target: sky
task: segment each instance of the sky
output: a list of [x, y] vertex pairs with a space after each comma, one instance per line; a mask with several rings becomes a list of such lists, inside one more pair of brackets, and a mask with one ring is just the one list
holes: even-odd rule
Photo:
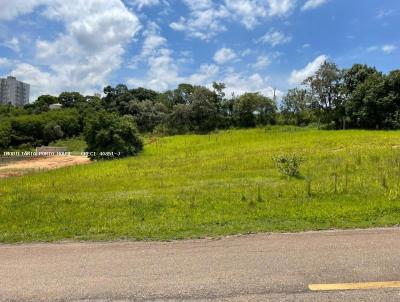
[[239, 95], [247, 91], [272, 96], [275, 89], [279, 98], [289, 89], [298, 86], [307, 77], [314, 73], [325, 60], [333, 61], [343, 68], [359, 63], [371, 65], [384, 72], [400, 68], [400, 1], [394, 0], [145, 0], [0, 0], [0, 77], [12, 75], [31, 85], [31, 101], [41, 94], [58, 94], [64, 91], [78, 91], [84, 94], [100, 93], [106, 85], [126, 84], [129, 88], [144, 87], [162, 91], [176, 87], [180, 83], [210, 86], [213, 81], [226, 83], [226, 93]]

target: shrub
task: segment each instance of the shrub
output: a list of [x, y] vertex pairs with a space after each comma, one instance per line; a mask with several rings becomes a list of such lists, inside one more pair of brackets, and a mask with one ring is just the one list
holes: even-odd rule
[[104, 112], [100, 112], [89, 119], [85, 128], [85, 138], [87, 145], [86, 151], [91, 153], [90, 158], [93, 159], [109, 159], [114, 157], [109, 155], [109, 153], [116, 153], [118, 157], [125, 157], [135, 155], [143, 149], [143, 142], [139, 135], [135, 124], [132, 118], [128, 116], [120, 117], [115, 114]]
[[296, 154], [284, 154], [273, 158], [274, 162], [275, 162], [278, 169], [282, 174], [287, 176], [292, 177], [300, 176], [300, 165], [304, 162], [304, 158], [300, 155]]
[[234, 115], [238, 126], [247, 128], [249, 127], [253, 127], [257, 125], [261, 125], [274, 124], [275, 122], [276, 105], [274, 101], [269, 98], [262, 95], [258, 93], [245, 93], [237, 99], [233, 106]]
[[44, 126], [43, 131], [43, 142], [47, 145], [51, 142], [53, 142], [59, 139], [63, 138], [64, 134], [60, 125], [53, 121], [51, 121]]
[[2, 121], [0, 124], [0, 150], [8, 148], [10, 143], [11, 130], [11, 126], [9, 122], [10, 121]]

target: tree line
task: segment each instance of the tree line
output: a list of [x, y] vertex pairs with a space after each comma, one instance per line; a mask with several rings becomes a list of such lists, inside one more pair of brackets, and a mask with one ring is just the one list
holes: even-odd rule
[[[47, 144], [59, 140], [83, 135], [88, 145], [88, 151], [99, 153], [105, 151], [117, 152], [126, 155], [134, 155], [143, 149], [143, 143], [140, 138], [140, 133], [155, 133], [170, 135], [189, 133], [206, 133], [218, 129], [224, 129], [232, 127], [252, 127], [276, 123], [277, 107], [275, 101], [258, 93], [246, 93], [238, 97], [226, 98], [224, 93], [225, 85], [221, 83], [214, 83], [212, 90], [206, 87], [187, 84], [181, 84], [175, 89], [161, 93], [140, 87], [133, 89], [121, 84], [114, 87], [109, 86], [104, 89], [104, 97], [84, 96], [77, 92], [63, 92], [58, 97], [47, 95], [42, 95], [33, 103], [22, 108], [9, 105], [0, 105], [0, 150], [12, 148], [28, 149], [34, 147]], [[58, 110], [50, 110], [52, 104], [61, 104], [62, 108]]]
[[335, 63], [325, 61], [316, 73], [305, 80], [302, 87], [289, 90], [287, 94], [283, 99], [280, 109], [284, 123], [299, 125], [306, 125], [312, 123], [317, 123], [327, 129], [344, 129], [348, 128], [371, 129], [400, 129], [400, 70], [395, 70], [386, 75], [375, 68], [366, 65], [356, 64], [348, 69], [339, 69]]
[[[171, 135], [189, 133], [207, 133], [217, 129], [238, 128], [245, 128], [275, 124], [286, 124], [302, 126], [315, 125], [322, 129], [360, 128], [365, 129], [400, 129], [400, 69], [385, 74], [370, 66], [357, 64], [348, 69], [341, 69], [333, 62], [324, 62], [316, 73], [306, 79], [300, 87], [289, 90], [279, 103], [259, 93], [246, 93], [240, 96], [225, 96], [225, 84], [214, 82], [211, 88], [183, 83], [174, 89], [163, 92], [158, 92], [144, 88], [129, 89], [126, 85], [108, 86], [104, 89], [104, 97], [84, 96], [77, 92], [63, 92], [58, 97], [47, 95], [41, 96], [33, 103], [22, 108], [9, 105], [0, 105], [0, 149], [19, 148], [29, 148], [48, 144], [57, 140], [83, 135], [88, 145], [88, 151], [114, 151], [129, 155], [137, 154], [143, 147], [143, 143], [139, 137], [139, 133], [157, 133]], [[50, 110], [50, 105], [59, 103], [63, 107], [59, 110]]]

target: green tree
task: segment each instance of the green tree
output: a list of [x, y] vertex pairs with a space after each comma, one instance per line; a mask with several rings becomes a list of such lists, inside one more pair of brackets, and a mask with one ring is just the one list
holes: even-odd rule
[[51, 104], [55, 104], [59, 102], [58, 97], [53, 96], [49, 95], [41, 95], [43, 96], [39, 96], [37, 100], [33, 103], [26, 105], [25, 104], [25, 108], [29, 110], [31, 113], [35, 114], [39, 114], [43, 112], [46, 112], [50, 110], [49, 107]]
[[141, 102], [135, 101], [129, 101], [128, 106], [125, 111], [129, 114], [133, 116], [136, 123], [141, 133], [142, 132], [152, 132], [155, 128], [158, 125], [162, 122], [168, 112], [168, 108], [164, 104], [160, 103], [154, 104], [151, 100], [146, 100]]
[[134, 89], [133, 89], [129, 91], [133, 98], [134, 98], [141, 102], [146, 101], [150, 101], [154, 103], [155, 102], [157, 98], [159, 93], [158, 93], [155, 91], [141, 87], [138, 88]]
[[323, 122], [337, 121], [344, 113], [342, 89], [343, 72], [338, 67], [335, 63], [328, 62], [324, 62], [320, 67], [315, 74], [309, 77], [303, 82], [309, 88], [309, 93], [313, 100], [312, 105], [318, 116], [323, 119]]
[[213, 82], [213, 88], [215, 93], [217, 94], [221, 101], [225, 98], [225, 95], [224, 90], [226, 87], [227, 86], [223, 83]]
[[287, 122], [291, 123], [292, 120], [298, 126], [304, 123], [310, 122], [310, 116], [309, 109], [311, 105], [311, 99], [309, 95], [305, 89], [300, 89], [296, 88], [294, 89], [290, 89], [286, 95], [283, 99], [280, 109]]
[[177, 88], [173, 90], [169, 90], [159, 95], [158, 101], [160, 101], [164, 103], [168, 108], [172, 108], [176, 105], [181, 104], [186, 104], [186, 105], [190, 104], [191, 100], [190, 98], [193, 92], [194, 88], [195, 87], [190, 84], [182, 83], [183, 84], [179, 84]]
[[[24, 115], [10, 118], [11, 132], [11, 137], [10, 146], [16, 147], [23, 144], [28, 144], [34, 146], [45, 144], [51, 142], [51, 137], [50, 132], [57, 133], [63, 132], [63, 138], [73, 137], [80, 134], [82, 130], [79, 119], [79, 112], [75, 109], [64, 109], [62, 110], [51, 111], [35, 115]], [[60, 132], [54, 132], [54, 126], [55, 124], [62, 128]], [[62, 138], [57, 135], [57, 139]]]
[[214, 92], [205, 87], [199, 86], [195, 86], [192, 93], [189, 98], [190, 106], [190, 113], [191, 123], [195, 132], [205, 133], [213, 130], [217, 128], [221, 123], [221, 116], [220, 112], [221, 104], [219, 101], [218, 95]]
[[275, 118], [276, 110], [276, 105], [274, 101], [269, 98], [264, 96], [259, 93], [245, 93], [237, 99], [234, 105], [234, 113], [236, 121], [238, 126], [243, 127], [253, 127], [258, 124], [265, 125], [274, 122]]
[[81, 104], [85, 102], [85, 97], [83, 96], [78, 92], [64, 92], [59, 95], [58, 99], [64, 108], [78, 107]]
[[22, 115], [29, 114], [29, 110], [28, 110], [25, 105], [24, 108], [10, 104], [0, 104], [0, 121], [1, 119], [2, 118], [15, 116], [19, 116]]
[[43, 132], [43, 141], [45, 145], [48, 145], [49, 143], [57, 140], [63, 138], [64, 134], [60, 125], [53, 121], [49, 121], [44, 127]]
[[10, 146], [11, 140], [11, 129], [12, 131], [11, 125], [9, 121], [9, 119], [4, 119], [0, 121], [0, 150], [2, 150], [6, 149]]
[[87, 152], [93, 152], [94, 154], [90, 155], [91, 159], [108, 159], [112, 158], [105, 152], [111, 152], [115, 154], [115, 156], [122, 157], [137, 155], [143, 148], [143, 142], [138, 133], [134, 120], [128, 116], [120, 117], [114, 113], [109, 113], [102, 111], [91, 117], [87, 122], [84, 133], [87, 146]]
[[356, 90], [358, 86], [364, 82], [368, 77], [374, 74], [377, 74], [378, 72], [375, 67], [370, 67], [367, 65], [359, 64], [355, 64], [349, 69], [345, 69], [343, 72], [343, 93], [348, 97], [350, 97], [352, 93]]
[[160, 131], [173, 135], [174, 134], [183, 134], [189, 132], [193, 129], [191, 118], [191, 112], [189, 106], [183, 104], [175, 105], [171, 113], [167, 115], [163, 122], [160, 126]]
[[376, 73], [367, 77], [365, 81], [358, 85], [349, 98], [346, 103], [346, 110], [350, 119], [355, 126], [362, 128], [367, 128], [371, 129], [382, 128], [385, 119], [389, 108], [387, 103], [386, 105], [385, 97], [387, 94], [387, 89], [384, 75], [380, 73]]
[[383, 128], [396, 129], [400, 129], [400, 70], [394, 70], [388, 74], [385, 78], [385, 82], [386, 94], [382, 101], [383, 111], [386, 112], [383, 122]]

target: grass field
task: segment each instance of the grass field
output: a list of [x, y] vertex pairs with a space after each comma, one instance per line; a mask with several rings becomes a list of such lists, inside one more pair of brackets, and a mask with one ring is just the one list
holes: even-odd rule
[[[146, 239], [163, 240], [270, 231], [293, 231], [341, 228], [388, 226], [400, 224], [400, 132], [356, 131], [321, 131], [287, 127], [278, 128], [226, 131], [204, 136], [191, 135], [162, 138], [155, 143], [145, 147], [145, 151], [138, 157], [67, 168], [21, 177], [0, 180], [0, 242], [56, 241], [65, 239], [82, 240]], [[282, 153], [303, 155], [305, 161], [301, 168], [301, 177], [289, 178], [280, 174], [271, 158]]]
[[73, 153], [74, 154], [79, 154], [82, 152], [84, 152], [87, 146], [85, 141], [83, 137], [78, 137], [76, 138], [75, 138], [59, 140], [55, 142], [50, 144], [50, 146], [61, 147], [67, 147], [69, 152]]

